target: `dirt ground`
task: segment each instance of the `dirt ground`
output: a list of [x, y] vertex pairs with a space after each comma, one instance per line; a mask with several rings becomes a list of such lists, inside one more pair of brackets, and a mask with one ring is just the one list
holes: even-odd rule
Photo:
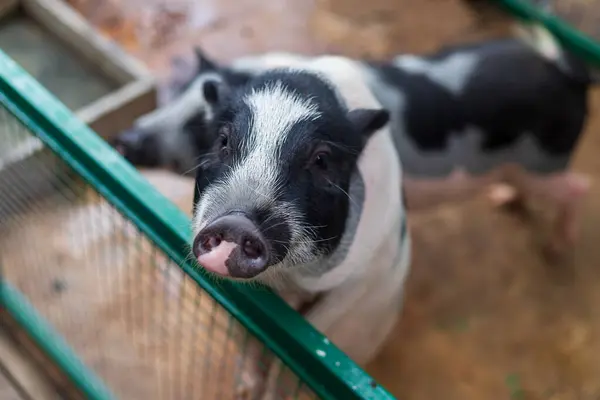
[[0, 398], [4, 400], [23, 400], [23, 396], [22, 398], [17, 391], [3, 373], [0, 376]]
[[[595, 186], [586, 202], [580, 240], [571, 259], [561, 265], [548, 265], [538, 253], [538, 244], [546, 228], [536, 220], [526, 221], [493, 209], [483, 198], [410, 216], [414, 245], [414, 260], [402, 319], [388, 345], [367, 370], [399, 399], [417, 400], [522, 399], [600, 400], [600, 309], [594, 307], [600, 300], [600, 249], [593, 231], [600, 229], [600, 133], [600, 90], [591, 95], [591, 118], [573, 163], [573, 169], [593, 175]], [[215, 58], [226, 61], [240, 55], [273, 50], [286, 50], [310, 54], [332, 52], [355, 56], [384, 57], [403, 52], [431, 51], [440, 45], [505, 34], [505, 24], [501, 21], [487, 28], [476, 25], [474, 17], [459, 0], [268, 0], [179, 0], [142, 1], [138, 0], [71, 0], [90, 21], [161, 75], [168, 70], [169, 58], [176, 54], [188, 54], [193, 44], [200, 45]]]
[[[69, 344], [86, 365], [98, 375], [119, 399], [154, 399], [177, 400], [200, 399], [232, 399], [236, 380], [244, 377], [245, 366], [251, 362], [244, 359], [241, 347], [245, 341], [245, 331], [207, 294], [160, 252], [105, 200], [87, 188], [78, 197], [74, 194], [82, 187], [64, 177], [63, 184], [57, 185], [50, 196], [22, 207], [8, 198], [12, 213], [3, 223], [0, 239], [0, 264], [4, 265], [3, 278], [20, 289], [36, 309]], [[177, 206], [192, 211], [193, 180], [165, 174], [160, 171], [147, 171], [144, 176]], [[35, 157], [38, 167], [53, 168], [42, 156]], [[1, 391], [5, 389], [0, 375], [0, 400], [12, 400]], [[25, 186], [19, 191], [28, 191], [30, 187]]]

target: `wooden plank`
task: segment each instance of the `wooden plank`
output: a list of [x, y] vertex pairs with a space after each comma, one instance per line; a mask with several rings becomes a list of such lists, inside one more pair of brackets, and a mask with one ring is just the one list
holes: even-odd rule
[[18, 350], [16, 343], [9, 338], [4, 329], [0, 329], [0, 366], [5, 372], [7, 376], [10, 380], [26, 398], [33, 400], [59, 400], [60, 398], [51, 384], [40, 373], [37, 368], [28, 357]]
[[[25, 14], [48, 31], [72, 50], [85, 62], [90, 64], [120, 86], [120, 88], [93, 101], [89, 104], [76, 110], [75, 114], [104, 139], [109, 139], [132, 125], [136, 118], [156, 108], [156, 80], [142, 64], [122, 51], [118, 45], [104, 38], [65, 2], [58, 0], [0, 0], [0, 17], [8, 15], [1, 10], [12, 10], [21, 7]], [[12, 178], [23, 179], [23, 174], [37, 171], [27, 171], [27, 159], [22, 159], [15, 164], [9, 164], [13, 171], [20, 172]], [[1, 164], [7, 164], [6, 160], [2, 160]], [[0, 165], [0, 169], [9, 167]], [[16, 182], [9, 179], [11, 185]], [[4, 178], [11, 176], [4, 174]], [[50, 185], [41, 185], [47, 188]]]
[[81, 16], [62, 0], [20, 0], [27, 14], [48, 29], [66, 44], [75, 50], [87, 60], [104, 72], [107, 76], [112, 77], [119, 83], [124, 85], [134, 80], [151, 78], [151, 75], [142, 63], [127, 54], [115, 43], [103, 37]]
[[131, 126], [136, 118], [150, 111], [156, 107], [156, 81], [150, 72], [138, 61], [124, 52], [118, 45], [104, 38], [83, 18], [67, 4], [60, 0], [20, 0], [27, 14], [47, 29], [86, 60], [98, 68], [110, 78], [121, 84], [121, 88], [100, 98], [88, 105], [76, 111], [77, 116], [105, 139], [111, 138], [121, 131]]
[[91, 104], [79, 110], [76, 114], [96, 132], [106, 140], [110, 139], [120, 132], [128, 128], [132, 125], [134, 119], [156, 108], [157, 104], [157, 99], [154, 80], [145, 80], [131, 83], [116, 91], [105, 96]]

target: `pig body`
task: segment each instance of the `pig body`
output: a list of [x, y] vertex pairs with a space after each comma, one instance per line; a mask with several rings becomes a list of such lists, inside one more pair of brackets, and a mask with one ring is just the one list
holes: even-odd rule
[[588, 178], [567, 171], [568, 164], [584, 128], [588, 113], [588, 92], [594, 80], [584, 62], [562, 49], [550, 34], [538, 26], [518, 26], [520, 39], [486, 41], [485, 43], [448, 48], [429, 57], [397, 56], [391, 63], [371, 63], [364, 71], [370, 86], [379, 99], [391, 111], [395, 143], [407, 175], [405, 186], [408, 209], [426, 208], [444, 202], [464, 199], [495, 183], [507, 183], [514, 189], [509, 197], [498, 191], [493, 194], [498, 203], [520, 198], [546, 201], [554, 205], [557, 211], [556, 222], [547, 247], [554, 256], [571, 247], [575, 240], [579, 203], [589, 188]]
[[398, 56], [391, 64], [375, 63], [364, 72], [373, 91], [393, 114], [393, 136], [407, 174], [423, 178], [448, 176], [459, 167], [472, 175], [484, 174], [503, 164], [517, 164], [531, 172], [545, 174], [564, 170], [582, 131], [587, 114], [587, 82], [585, 74], [580, 80], [567, 74], [534, 52], [520, 41], [510, 40], [497, 40], [475, 48], [460, 47], [432, 57]]
[[579, 203], [589, 188], [587, 178], [567, 171], [569, 162], [584, 128], [588, 113], [588, 93], [593, 81], [585, 64], [575, 56], [562, 50], [547, 32], [535, 26], [522, 29], [520, 39], [496, 40], [478, 44], [448, 48], [429, 57], [399, 56], [390, 63], [370, 63], [364, 70], [364, 75], [378, 98], [392, 113], [393, 137], [407, 176], [405, 183], [408, 208], [412, 210], [423, 209], [445, 202], [465, 199], [496, 183], [508, 183], [512, 189], [507, 197], [502, 191], [493, 192], [494, 200], [500, 203], [519, 198], [548, 202], [556, 207], [557, 217], [547, 249], [555, 255], [571, 247], [575, 240]]
[[[397, 321], [410, 260], [410, 242], [403, 202], [398, 186], [402, 180], [401, 167], [388, 124], [389, 115], [379, 104], [361, 78], [360, 64], [341, 57], [324, 57], [295, 64], [295, 68], [275, 69], [258, 75], [223, 99], [209, 128], [215, 132], [216, 141], [210, 158], [197, 172], [197, 192], [193, 223], [194, 241], [192, 249], [200, 265], [214, 274], [230, 279], [261, 282], [273, 288], [294, 308], [303, 310], [307, 319], [358, 363], [365, 364], [375, 355]], [[258, 368], [259, 347], [253, 346], [248, 352], [257, 359], [250, 386], [239, 393], [264, 391]]]

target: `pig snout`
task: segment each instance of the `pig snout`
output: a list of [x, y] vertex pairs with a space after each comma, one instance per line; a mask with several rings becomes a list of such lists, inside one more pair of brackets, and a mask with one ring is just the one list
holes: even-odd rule
[[127, 160], [134, 165], [146, 167], [157, 167], [160, 163], [160, 146], [158, 142], [157, 136], [140, 129], [130, 129], [119, 134], [111, 143], [118, 152]]
[[257, 227], [250, 219], [240, 214], [232, 214], [218, 218], [199, 232], [194, 240], [193, 252], [200, 264], [209, 271], [222, 276], [246, 279], [252, 278], [264, 271], [267, 267], [268, 261], [267, 243]]

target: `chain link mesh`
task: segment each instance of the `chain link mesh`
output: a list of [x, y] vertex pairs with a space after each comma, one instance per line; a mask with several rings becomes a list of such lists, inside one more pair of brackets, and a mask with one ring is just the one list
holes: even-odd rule
[[[257, 359], [248, 355], [248, 345], [256, 340], [230, 315], [162, 252], [137, 228], [36, 138], [6, 109], [0, 107], [0, 263], [3, 267], [3, 278], [22, 292], [38, 311], [70, 345], [85, 364], [101, 378], [119, 399], [145, 399], [190, 400], [249, 398], [241, 395], [240, 387], [253, 381], [248, 372]], [[274, 382], [270, 398], [291, 399], [316, 397], [289, 370], [275, 360], [261, 366], [266, 382]], [[270, 354], [264, 347], [263, 353]]]

